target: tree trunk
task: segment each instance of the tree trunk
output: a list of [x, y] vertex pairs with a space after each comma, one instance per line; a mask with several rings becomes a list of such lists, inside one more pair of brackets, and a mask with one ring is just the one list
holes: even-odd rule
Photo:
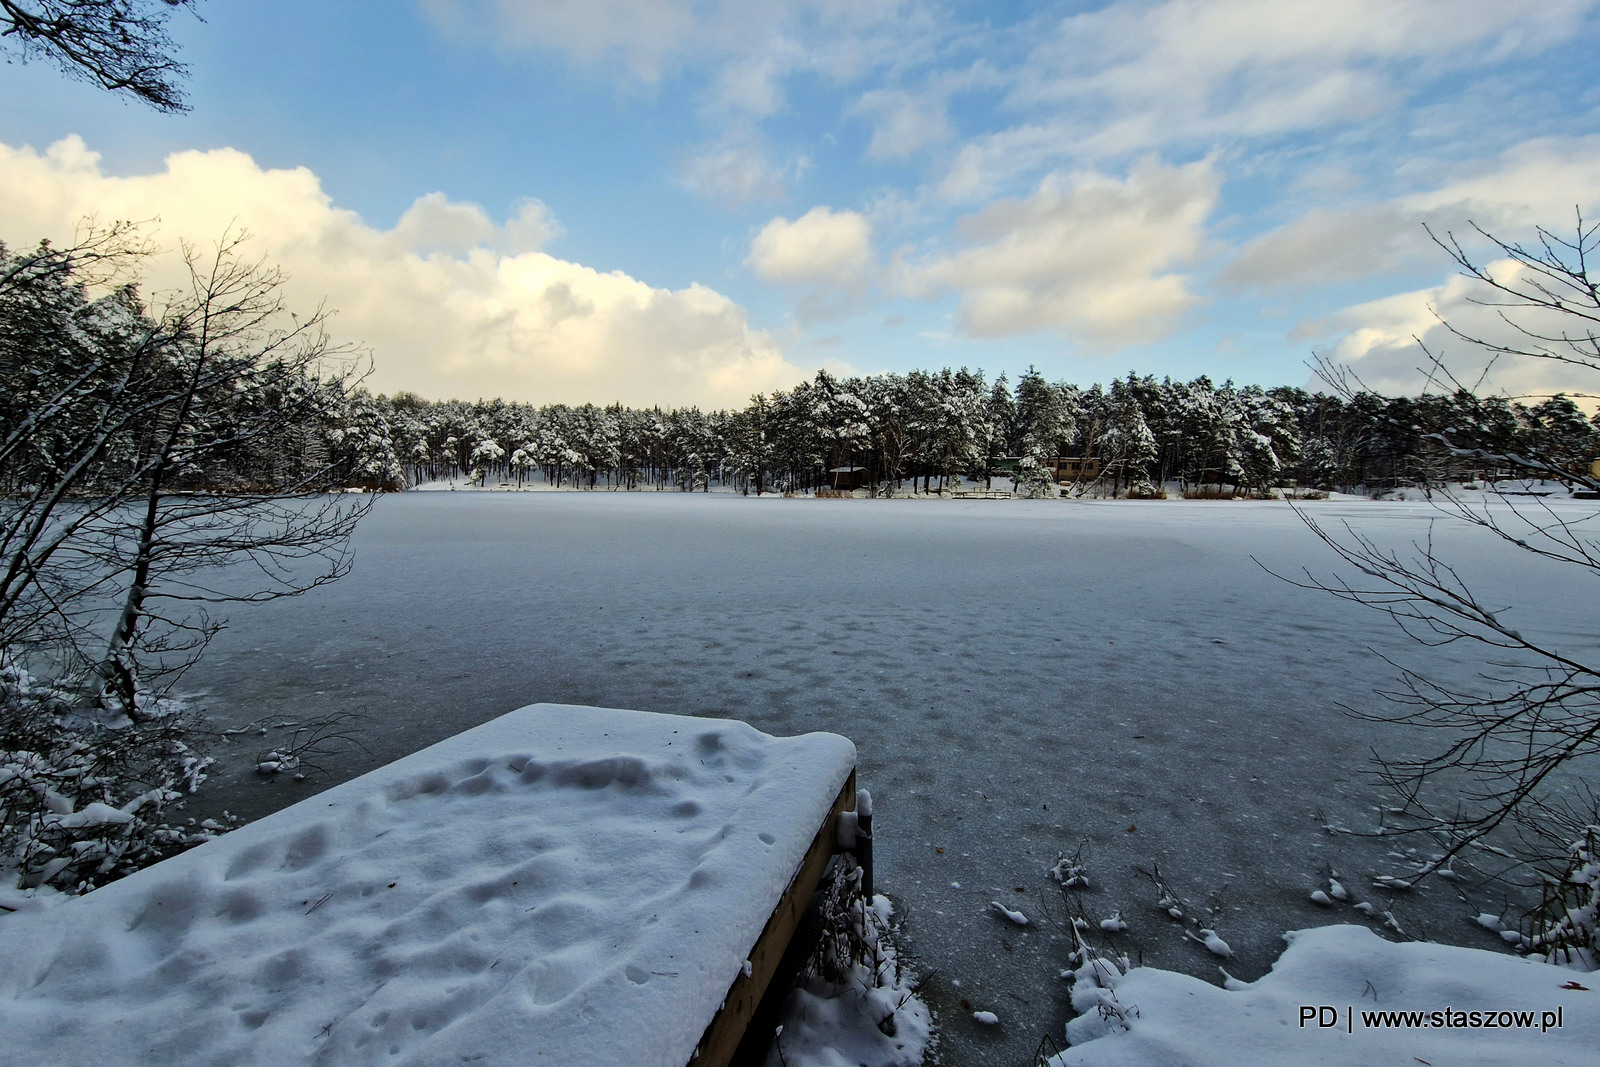
[[102, 679], [99, 703], [108, 710], [121, 710], [137, 721], [149, 717], [142, 714], [138, 705], [138, 679], [136, 666], [129, 652], [138, 629], [148, 589], [159, 505], [159, 476], [149, 495], [140, 528], [140, 534], [131, 583], [104, 659], [99, 668]]
[[97, 670], [102, 679], [99, 703], [110, 711], [114, 704], [136, 722], [147, 717], [139, 710], [137, 665], [130, 652], [142, 618], [149, 588], [164, 477], [172, 462], [172, 454], [193, 405], [205, 364], [203, 356], [196, 361], [193, 375], [174, 415], [173, 424], [151, 466], [150, 484], [140, 528], [131, 583], [105, 656]]

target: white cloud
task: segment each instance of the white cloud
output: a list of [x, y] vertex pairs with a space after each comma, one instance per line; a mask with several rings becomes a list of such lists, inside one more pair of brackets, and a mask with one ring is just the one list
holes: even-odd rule
[[1222, 272], [1221, 281], [1229, 285], [1270, 289], [1304, 286], [1363, 277], [1413, 264], [1429, 242], [1421, 226], [1422, 218], [1399, 203], [1385, 203], [1340, 210], [1314, 208], [1293, 222], [1248, 242]]
[[873, 159], [897, 159], [909, 157], [929, 146], [948, 140], [953, 134], [947, 117], [945, 98], [936, 94], [914, 94], [901, 90], [877, 89], [866, 92], [848, 109], [847, 114], [866, 118], [874, 123], [874, 132], [866, 153]]
[[474, 203], [451, 202], [442, 192], [434, 192], [417, 199], [401, 216], [391, 234], [392, 240], [398, 250], [459, 252], [490, 243], [496, 235], [496, 226], [482, 207]]
[[[1246, 244], [1220, 277], [1225, 283], [1267, 291], [1352, 281], [1388, 271], [1448, 275], [1453, 268], [1446, 253], [1429, 240], [1424, 224], [1443, 240], [1452, 232], [1480, 262], [1501, 252], [1472, 231], [1473, 223], [1504, 241], [1536, 247], [1535, 228], [1541, 226], [1564, 238], [1572, 236], [1575, 206], [1589, 219], [1600, 211], [1600, 136], [1529, 139], [1492, 158], [1441, 163], [1418, 159], [1407, 168], [1416, 190], [1382, 202], [1312, 209], [1297, 219]], [[1491, 364], [1491, 353], [1456, 336], [1440, 322], [1441, 317], [1466, 336], [1507, 344], [1522, 340], [1501, 318], [1497, 309], [1473, 302], [1485, 295], [1477, 283], [1455, 274], [1437, 285], [1359, 303], [1297, 325], [1292, 341], [1318, 343], [1323, 356], [1349, 367], [1374, 390], [1414, 395], [1428, 385], [1432, 368], [1419, 340], [1443, 359], [1458, 380], [1471, 387], [1489, 367], [1484, 389], [1516, 395], [1600, 391], [1596, 374], [1551, 360], [1503, 357]], [[1521, 317], [1523, 324], [1556, 336], [1578, 324], [1557, 318]], [[1519, 276], [1512, 263], [1495, 263], [1490, 272], [1509, 281]]]
[[[1599, 0], [1123, 0], [1037, 27], [1039, 42], [1013, 70], [1007, 106], [1021, 117], [1012, 125], [977, 135], [954, 156], [938, 190], [948, 199], [982, 198], [1070, 159], [1078, 163], [1120, 159], [1155, 151], [1360, 128], [1368, 132], [1406, 114], [1406, 104], [1434, 85], [1446, 90], [1440, 106], [1457, 113], [1478, 70], [1514, 57], [1531, 59], [1544, 49], [1572, 39]], [[1470, 119], [1480, 134], [1484, 119], [1478, 107]]]
[[782, 283], [820, 283], [844, 287], [861, 284], [873, 264], [871, 225], [863, 215], [849, 210], [836, 212], [825, 206], [818, 206], [794, 221], [779, 217], [771, 219], [752, 241], [747, 263], [761, 278]]
[[[1531, 340], [1501, 317], [1501, 308], [1479, 302], [1494, 295], [1481, 283], [1458, 274], [1436, 286], [1355, 305], [1297, 329], [1295, 340], [1331, 339], [1318, 353], [1335, 363], [1349, 367], [1369, 389], [1391, 395], [1415, 395], [1423, 391], [1450, 391], [1456, 381], [1485, 395], [1499, 391], [1514, 396], [1541, 396], [1556, 392], [1595, 393], [1600, 382], [1597, 372], [1557, 360], [1503, 355], [1495, 358], [1490, 348], [1465, 341], [1466, 337], [1500, 345], [1528, 347]], [[1557, 338], [1586, 324], [1555, 312], [1511, 310], [1510, 322], [1535, 333]], [[1486, 261], [1485, 270], [1497, 280], [1515, 287], [1529, 284], [1530, 275], [1512, 260]], [[1450, 377], [1439, 373], [1422, 346], [1450, 371]]]
[[[1009, 83], [1009, 77], [984, 56], [962, 69], [938, 70], [924, 75], [916, 88], [875, 88], [864, 92], [845, 108], [844, 115], [870, 122], [874, 133], [865, 154], [870, 158], [881, 160], [904, 159], [953, 139], [955, 133], [949, 118], [950, 103], [954, 97], [980, 90], [1003, 88]], [[963, 42], [970, 46], [976, 42], [968, 36]]]
[[1433, 66], [1432, 72], [1544, 47], [1567, 37], [1594, 5], [1593, 0], [1163, 0], [1152, 3], [1125, 2], [1065, 19], [1032, 55], [1016, 92], [1017, 101], [1077, 102], [1094, 97], [1112, 104], [1120, 113], [1147, 113], [1170, 137], [1173, 121], [1199, 122], [1208, 133], [1256, 134], [1317, 126], [1366, 113], [1391, 95], [1395, 79], [1419, 63]]
[[[764, 332], [750, 328], [744, 310], [725, 296], [698, 284], [679, 290], [659, 289], [618, 271], [604, 273], [533, 250], [555, 229], [545, 205], [527, 200], [505, 224], [496, 226], [479, 205], [453, 202], [437, 192], [418, 199], [392, 230], [377, 229], [332, 202], [311, 170], [263, 170], [248, 155], [229, 149], [174, 153], [159, 173], [124, 177], [102, 173], [98, 157], [74, 136], [41, 153], [0, 145], [0, 233], [13, 246], [70, 237], [77, 220], [93, 211], [103, 220], [160, 218], [157, 238], [168, 247], [188, 238], [205, 248], [231, 226], [253, 233], [252, 249], [286, 269], [291, 307], [310, 308], [324, 301], [338, 312], [331, 325], [336, 336], [369, 344], [374, 351], [373, 389], [409, 389], [429, 396], [493, 396], [540, 401], [737, 405], [755, 391], [790, 386], [805, 376]], [[147, 291], [179, 281], [177, 257], [168, 255], [154, 266]]]
[[1420, 212], [1452, 209], [1470, 216], [1484, 226], [1564, 225], [1577, 205], [1591, 209], [1600, 203], [1600, 135], [1577, 138], [1540, 137], [1511, 147], [1501, 155], [1497, 165], [1484, 165], [1476, 161], [1460, 167], [1433, 189], [1407, 197], [1407, 204]]
[[532, 198], [524, 198], [515, 205], [515, 214], [508, 218], [503, 228], [503, 249], [510, 253], [539, 251], [549, 242], [561, 235], [563, 229], [543, 202]]
[[503, 47], [544, 46], [564, 51], [589, 64], [616, 55], [635, 78], [654, 83], [682, 50], [693, 43], [702, 23], [691, 0], [531, 0], [424, 0], [424, 7], [438, 25], [462, 36], [489, 37]]
[[752, 144], [732, 141], [708, 147], [686, 160], [680, 167], [679, 180], [682, 186], [714, 204], [736, 209], [752, 202], [777, 200], [784, 196], [787, 181], [802, 174], [810, 162], [804, 157], [797, 157], [784, 167], [772, 165], [763, 149]]
[[764, 116], [782, 104], [781, 78], [798, 71], [813, 71], [836, 80], [845, 80], [928, 47], [924, 39], [941, 31], [937, 13], [926, 5], [900, 0], [585, 0], [424, 0], [423, 7], [441, 29], [464, 37], [486, 39], [503, 48], [543, 47], [566, 53], [584, 63], [610, 62], [634, 80], [653, 84], [679, 68], [707, 65], [717, 69], [712, 105]]
[[1442, 255], [1423, 229], [1425, 223], [1442, 237], [1448, 231], [1469, 232], [1471, 223], [1508, 238], [1526, 236], [1539, 224], [1562, 231], [1574, 222], [1574, 206], [1593, 216], [1600, 200], [1600, 135], [1582, 138], [1539, 138], [1514, 146], [1494, 161], [1471, 160], [1436, 175], [1435, 186], [1386, 201], [1333, 208], [1314, 207], [1298, 219], [1248, 242], [1221, 275], [1224, 283], [1266, 289], [1336, 282], [1440, 263]]
[[[796, 76], [815, 75], [841, 86], [865, 82], [845, 113], [874, 123], [869, 155], [878, 159], [906, 158], [952, 137], [947, 105], [952, 94], [977, 86], [1007, 90], [1001, 113], [1018, 116], [1009, 128], [993, 125], [956, 153], [939, 190], [946, 198], [982, 200], [1064, 165], [1112, 165], [1150, 152], [1385, 123], [1431, 87], [1445, 88], [1440, 106], [1458, 116], [1466, 108], [1462, 86], [1477, 86], [1476, 71], [1570, 41], [1600, 4], [1600, 0], [1116, 0], [1064, 18], [1046, 14], [998, 15], [922, 0], [423, 0], [438, 25], [502, 48], [545, 48], [649, 86], [684, 70], [704, 74], [699, 103], [708, 118], [738, 122], [767, 119], [786, 110]], [[962, 69], [975, 52], [986, 57]]]
[[1015, 175], [1034, 172], [1049, 161], [1069, 154], [1075, 136], [1057, 124], [1030, 123], [982, 136], [965, 145], [953, 156], [936, 188], [937, 196], [950, 201], [982, 200]]
[[711, 113], [760, 119], [778, 113], [787, 104], [782, 81], [796, 67], [805, 65], [801, 50], [792, 42], [779, 38], [763, 50], [731, 63], [721, 69], [706, 107]]
[[1164, 337], [1199, 300], [1179, 268], [1197, 258], [1204, 244], [1204, 223], [1218, 200], [1219, 177], [1209, 159], [1178, 167], [1146, 159], [1124, 180], [1093, 172], [1047, 177], [1029, 198], [1000, 200], [961, 221], [958, 230], [966, 248], [916, 263], [902, 257], [898, 271], [898, 286], [907, 297], [933, 298], [949, 291], [960, 295], [956, 324], [968, 335], [995, 338], [1051, 329], [1101, 344], [1117, 346]]

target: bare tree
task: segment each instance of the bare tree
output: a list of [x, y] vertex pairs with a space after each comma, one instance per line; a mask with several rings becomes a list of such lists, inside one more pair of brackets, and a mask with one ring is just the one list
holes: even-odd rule
[[225, 236], [208, 257], [184, 245], [190, 284], [160, 316], [170, 353], [160, 403], [151, 412], [149, 435], [139, 458], [141, 495], [110, 528], [99, 558], [126, 574], [126, 593], [98, 672], [103, 679], [102, 702], [137, 716], [147, 677], [140, 678], [141, 660], [166, 675], [186, 669], [217, 629], [203, 605], [294, 597], [342, 576], [350, 566], [349, 537], [373, 499], [328, 495], [342, 474], [323, 452], [307, 456], [305, 429], [343, 414], [343, 404], [329, 404], [330, 392], [342, 399], [354, 370], [354, 351], [333, 345], [325, 331], [322, 308], [304, 319], [290, 315], [282, 302], [283, 273], [240, 255], [245, 235]]
[[[158, 698], [222, 624], [206, 613], [212, 605], [296, 595], [343, 575], [350, 565], [349, 536], [373, 498], [342, 493], [352, 450], [333, 447], [361, 359], [323, 333], [324, 313], [296, 318], [282, 303], [282, 274], [242, 255], [243, 236], [226, 237], [207, 255], [186, 246], [187, 285], [148, 308], [132, 283], [152, 249], [137, 225], [89, 226], [65, 249], [45, 243], [20, 255], [0, 246], [0, 763], [10, 769], [0, 784], [0, 875], [21, 885], [83, 891], [195, 843], [224, 826], [173, 826], [164, 812], [199, 785], [209, 760], [190, 749], [189, 722]], [[299, 760], [333, 724], [312, 724], [289, 745]]]
[[[1381, 612], [1426, 648], [1468, 643], [1481, 649], [1484, 666], [1472, 685], [1450, 684], [1398, 663], [1400, 686], [1383, 694], [1393, 710], [1360, 717], [1429, 728], [1438, 741], [1423, 755], [1379, 758], [1381, 777], [1403, 797], [1405, 827], [1438, 835], [1443, 849], [1420, 873], [1435, 871], [1503, 826], [1522, 829], [1523, 857], [1550, 879], [1587, 896], [1592, 909], [1600, 878], [1571, 878], [1577, 854], [1592, 854], [1600, 815], [1592, 793], [1573, 799], [1572, 781], [1592, 781], [1600, 744], [1600, 669], [1591, 640], [1522, 632], [1474, 591], [1467, 576], [1436, 552], [1432, 534], [1397, 552], [1349, 529], [1330, 530], [1302, 512], [1309, 527], [1360, 576], [1321, 579], [1308, 573], [1301, 584]], [[1464, 275], [1480, 284], [1477, 304], [1493, 309], [1503, 329], [1499, 338], [1479, 336], [1445, 322], [1452, 336], [1489, 360], [1539, 360], [1600, 372], [1600, 279], [1590, 274], [1598, 230], [1579, 216], [1571, 238], [1540, 228], [1532, 245], [1513, 244], [1476, 229], [1498, 255], [1495, 269], [1481, 265], [1451, 233], [1434, 239]], [[1493, 491], [1477, 502], [1446, 491], [1431, 495], [1439, 512], [1547, 561], [1577, 569], [1584, 579], [1600, 576], [1600, 544], [1594, 539], [1593, 518], [1554, 508], [1541, 497]], [[1545, 450], [1491, 443], [1464, 418], [1457, 427], [1426, 435], [1430, 442], [1460, 461], [1529, 478], [1555, 478], [1575, 487], [1600, 488], [1591, 470]], [[1497, 400], [1484, 394], [1484, 375], [1465, 386], [1442, 356], [1423, 345], [1426, 374], [1467, 408]], [[1560, 905], [1537, 922], [1528, 946], [1549, 950], [1566, 910]], [[1350, 397], [1360, 383], [1349, 370], [1321, 362], [1318, 370], [1329, 384]], [[1595, 933], [1592, 921], [1583, 931], [1561, 935], [1567, 948], [1580, 941], [1591, 952]]]
[[163, 341], [158, 328], [143, 316], [135, 291], [125, 284], [91, 299], [86, 285], [127, 282], [151, 249], [135, 228], [120, 224], [105, 229], [89, 224], [70, 247], [58, 249], [43, 241], [32, 253], [12, 254], [0, 245], [0, 409], [0, 649], [72, 647], [88, 605], [100, 593], [105, 576], [86, 566], [79, 548], [138, 487], [138, 470], [125, 461], [126, 443], [155, 407]]
[[282, 305], [282, 273], [241, 256], [243, 235], [226, 236], [207, 258], [186, 246], [189, 285], [150, 314], [130, 286], [93, 300], [70, 276], [75, 263], [125, 267], [145, 249], [94, 230], [64, 253], [43, 245], [31, 256], [0, 255], [0, 372], [16, 399], [0, 412], [0, 489], [0, 646], [53, 657], [56, 676], [87, 672], [101, 704], [140, 718], [158, 682], [184, 670], [218, 628], [206, 605], [296, 595], [343, 575], [349, 567], [349, 537], [371, 498], [327, 494], [341, 485], [344, 473], [331, 458], [325, 439], [359, 363], [354, 351], [333, 345], [323, 330], [323, 311], [298, 319]]
[[0, 0], [0, 38], [8, 41], [26, 57], [36, 55], [49, 58], [70, 75], [94, 82], [111, 91], [129, 93], [163, 112], [188, 111], [177, 83], [188, 70], [173, 57], [174, 44], [165, 30], [169, 9], [195, 6], [192, 0]]

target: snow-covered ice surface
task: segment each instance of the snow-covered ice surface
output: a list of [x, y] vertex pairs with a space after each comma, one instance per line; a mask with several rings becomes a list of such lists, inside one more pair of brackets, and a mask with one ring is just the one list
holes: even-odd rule
[[[1219, 962], [1240, 979], [1258, 979], [1280, 954], [1283, 931], [1342, 921], [1381, 927], [1390, 910], [1410, 934], [1493, 949], [1503, 943], [1472, 917], [1502, 908], [1502, 896], [1433, 882], [1399, 894], [1374, 886], [1374, 875], [1406, 873], [1387, 842], [1325, 834], [1318, 818], [1357, 829], [1373, 827], [1382, 795], [1367, 777], [1370, 748], [1405, 752], [1416, 740], [1399, 729], [1354, 721], [1337, 707], [1381, 708], [1371, 693], [1395, 675], [1369, 648], [1462, 682], [1480, 668], [1465, 647], [1418, 652], [1375, 613], [1282, 583], [1251, 558], [1286, 573], [1334, 571], [1334, 558], [1282, 502], [837, 501], [675, 493], [407, 493], [382, 499], [357, 532], [355, 569], [344, 581], [290, 601], [239, 609], [185, 684], [223, 727], [270, 714], [294, 721], [336, 711], [371, 716], [360, 738], [373, 751], [317, 759], [327, 770], [301, 783], [255, 775], [253, 762], [287, 731], [225, 744], [201, 799], [251, 817], [534, 700], [738, 718], [776, 736], [823, 730], [848, 735], [860, 750], [860, 782], [875, 794], [877, 888], [892, 895], [904, 923], [899, 943], [932, 978], [922, 992], [942, 1023], [938, 1055], [945, 1064], [1026, 1064], [1045, 1033], [1059, 1040], [1068, 1012], [1059, 891], [1046, 872], [1082, 841], [1094, 920], [1119, 910], [1132, 929], [1118, 940], [1149, 964], [1216, 979]], [[1594, 655], [1594, 604], [1563, 570], [1454, 524], [1435, 524], [1435, 545], [1520, 626]], [[1302, 506], [1332, 531], [1345, 521], [1391, 547], [1424, 537], [1437, 513], [1426, 504], [1328, 500]], [[1181, 935], [1135, 867], [1154, 863], [1201, 916], [1220, 889], [1213, 930], [1234, 952], [1226, 961]], [[1331, 867], [1351, 898], [1324, 909], [1308, 896], [1327, 887]], [[1561, 515], [1595, 516], [1595, 502], [1553, 503]], [[1019, 928], [990, 906], [996, 899], [1031, 918]], [[973, 1022], [978, 1009], [999, 1015], [996, 1027]], [[1376, 903], [1369, 920], [1351, 905]]]
[[94, 892], [44, 910], [0, 917], [0, 1038], [7, 1064], [605, 1064], [683, 1067], [854, 766], [855, 748], [836, 734], [773, 738], [741, 723], [542, 704], [510, 713]]
[[1532, 1064], [1592, 1067], [1600, 1053], [1600, 981], [1538, 961], [1425, 942], [1390, 943], [1361, 926], [1340, 925], [1287, 933], [1288, 947], [1267, 976], [1228, 991], [1184, 974], [1139, 967], [1118, 978], [1107, 976], [1104, 989], [1085, 977], [1075, 995], [1084, 1012], [1067, 1026], [1072, 1047], [1050, 1061], [1050, 1067], [1275, 1067], [1285, 1064], [1352, 1067], [1422, 1063], [1474, 1067]]

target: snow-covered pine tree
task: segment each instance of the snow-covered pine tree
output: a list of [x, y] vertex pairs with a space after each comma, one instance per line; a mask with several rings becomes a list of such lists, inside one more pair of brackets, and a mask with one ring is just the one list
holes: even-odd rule
[[1122, 486], [1137, 490], [1142, 494], [1155, 492], [1149, 481], [1149, 469], [1156, 459], [1157, 451], [1155, 438], [1145, 419], [1134, 390], [1119, 380], [1113, 381], [1109, 396], [1110, 423], [1100, 439], [1102, 475], [1111, 475], [1114, 497]]

